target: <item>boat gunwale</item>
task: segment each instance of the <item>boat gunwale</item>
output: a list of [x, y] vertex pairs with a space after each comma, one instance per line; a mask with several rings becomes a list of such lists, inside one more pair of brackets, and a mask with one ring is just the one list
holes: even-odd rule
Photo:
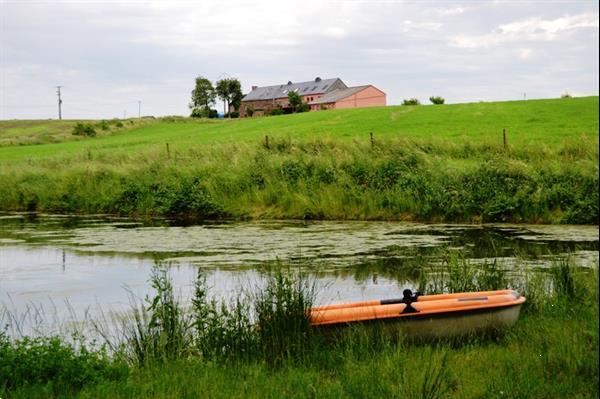
[[[351, 320], [330, 320], [322, 322], [311, 320], [311, 325], [315, 327], [329, 325], [340, 325], [373, 321], [380, 320], [409, 320], [433, 318], [456, 317], [458, 316], [498, 311], [501, 311], [514, 306], [521, 306], [526, 300], [525, 296], [520, 296], [515, 290], [513, 293], [518, 295], [512, 300], [499, 303], [489, 303], [483, 304], [479, 303], [469, 306], [465, 306], [453, 308], [446, 308], [439, 310], [425, 310], [412, 313], [398, 313], [379, 315], [373, 315], [361, 317], [357, 317]], [[325, 311], [311, 311], [311, 319], [313, 312], [317, 313]], [[391, 306], [389, 305], [376, 305], [379, 306]], [[413, 302], [415, 305], [419, 302]]]

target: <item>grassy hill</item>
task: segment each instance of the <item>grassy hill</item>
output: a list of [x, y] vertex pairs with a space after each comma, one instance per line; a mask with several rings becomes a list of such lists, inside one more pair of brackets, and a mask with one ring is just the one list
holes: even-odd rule
[[367, 139], [372, 131], [377, 138], [401, 137], [415, 139], [441, 138], [454, 141], [497, 141], [502, 139], [502, 129], [507, 129], [509, 141], [514, 145], [542, 143], [549, 145], [558, 145], [568, 138], [578, 138], [583, 134], [593, 137], [598, 136], [598, 97], [462, 104], [438, 106], [397, 106], [342, 110], [239, 120], [199, 121], [187, 118], [167, 118], [155, 120], [128, 120], [125, 125], [136, 124], [124, 131], [128, 134], [115, 134], [112, 130], [106, 134], [97, 129], [101, 136], [92, 141], [78, 139], [70, 133], [76, 121], [0, 121], [0, 143], [5, 146], [27, 144], [45, 137], [52, 141], [75, 141], [58, 145], [7, 149], [0, 147], [0, 159], [59, 153], [92, 146], [98, 149], [126, 146], [127, 151], [137, 151], [147, 149], [150, 145], [168, 142], [174, 145], [192, 146], [200, 144], [262, 140], [265, 135], [301, 140], [318, 138], [342, 140]]
[[[115, 213], [137, 216], [164, 215], [199, 218], [222, 217], [458, 220], [469, 221], [597, 222], [598, 138], [598, 97], [579, 98], [428, 106], [403, 106], [342, 110], [239, 120], [195, 120], [177, 117], [125, 121], [123, 128], [97, 129], [98, 137], [82, 138], [70, 134], [75, 121], [0, 121], [0, 210], [40, 210], [56, 212]], [[503, 147], [502, 130], [507, 132], [508, 148]]]

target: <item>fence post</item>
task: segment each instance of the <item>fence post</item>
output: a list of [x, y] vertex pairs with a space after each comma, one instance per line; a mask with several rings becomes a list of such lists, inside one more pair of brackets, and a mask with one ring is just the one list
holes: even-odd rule
[[503, 128], [503, 145], [505, 151], [507, 147], [507, 145], [506, 130], [507, 129]]
[[269, 144], [269, 139], [268, 135], [265, 135], [265, 147], [266, 149], [270, 149]]
[[166, 149], [168, 158], [170, 159], [170, 152], [169, 143], [166, 143]]
[[370, 132], [370, 141], [371, 147], [373, 150], [374, 145], [374, 141], [373, 132]]

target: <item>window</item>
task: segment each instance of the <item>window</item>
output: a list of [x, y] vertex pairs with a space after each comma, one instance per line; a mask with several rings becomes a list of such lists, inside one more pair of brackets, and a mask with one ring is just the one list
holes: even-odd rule
[[328, 86], [328, 85], [327, 83], [324, 87], [323, 85], [323, 90], [325, 90]]
[[314, 86], [311, 90], [311, 91], [315, 91], [317, 87], [318, 86]]
[[308, 86], [304, 88], [303, 91], [304, 92], [306, 92], [307, 91], [309, 87]]
[[283, 90], [283, 94], [286, 94], [288, 91], [289, 90]]

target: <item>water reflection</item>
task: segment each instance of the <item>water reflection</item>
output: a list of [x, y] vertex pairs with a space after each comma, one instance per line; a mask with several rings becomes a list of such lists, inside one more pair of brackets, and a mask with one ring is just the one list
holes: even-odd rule
[[34, 304], [52, 308], [59, 318], [88, 311], [99, 304], [106, 309], [125, 309], [129, 304], [128, 290], [140, 299], [148, 294], [150, 269], [158, 261], [170, 263], [175, 287], [184, 296], [189, 295], [198, 266], [206, 270], [213, 295], [223, 297], [235, 295], [241, 288], [260, 283], [266, 262], [280, 261], [307, 268], [317, 277], [321, 288], [318, 299], [320, 303], [399, 296], [403, 288], [416, 286], [420, 281], [423, 269], [436, 266], [452, 251], [458, 252], [474, 263], [498, 261], [506, 268], [517, 262], [538, 268], [546, 267], [558, 255], [569, 253], [583, 266], [598, 263], [598, 226], [487, 225], [483, 226], [377, 222], [255, 222], [215, 223], [188, 226], [167, 220], [141, 222], [115, 218], [58, 216], [25, 214], [2, 214], [0, 218], [0, 301], [18, 314]]

